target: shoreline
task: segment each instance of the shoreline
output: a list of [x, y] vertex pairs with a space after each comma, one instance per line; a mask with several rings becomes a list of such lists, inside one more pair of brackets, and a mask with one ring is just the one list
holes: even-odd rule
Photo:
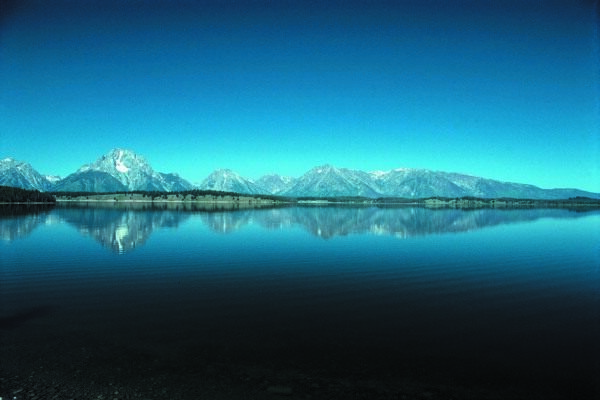
[[131, 204], [146, 205], [213, 205], [233, 207], [293, 206], [302, 207], [381, 207], [420, 207], [430, 209], [461, 209], [465, 210], [480, 209], [522, 209], [559, 208], [581, 210], [589, 210], [600, 209], [600, 199], [586, 198], [552, 199], [482, 198], [453, 198], [435, 197], [420, 199], [390, 198], [336, 197], [315, 198], [311, 197], [302, 197], [296, 198], [261, 195], [250, 195], [222, 192], [196, 194], [192, 193], [164, 193], [160, 192], [144, 193], [102, 193], [88, 194], [79, 192], [73, 193], [55, 194], [52, 201], [32, 201], [0, 202], [0, 205], [50, 205], [86, 204], [123, 205]]
[[553, 208], [584, 209], [595, 209], [600, 208], [600, 200], [591, 199], [581, 200], [566, 199], [562, 200], [501, 199], [420, 199], [407, 201], [390, 199], [300, 199], [294, 200], [272, 199], [248, 196], [204, 196], [197, 198], [190, 196], [169, 195], [165, 197], [149, 198], [140, 197], [140, 195], [110, 195], [78, 196], [73, 198], [57, 197], [56, 204], [81, 203], [112, 204], [206, 204], [257, 206], [271, 205], [276, 206], [283, 206], [318, 207], [323, 206], [360, 207], [421, 207], [431, 209], [498, 209]]
[[352, 207], [365, 208], [363, 207], [392, 208], [417, 207], [434, 210], [451, 209], [469, 210], [484, 209], [510, 210], [515, 209], [566, 209], [583, 211], [600, 209], [600, 203], [583, 203], [563, 201], [537, 201], [533, 203], [497, 203], [493, 204], [485, 203], [442, 202], [438, 203], [416, 202], [364, 202], [330, 201], [306, 201], [290, 202], [267, 200], [184, 200], [161, 199], [149, 200], [129, 199], [125, 200], [103, 199], [78, 199], [58, 199], [54, 202], [0, 202], [0, 206], [49, 206], [86, 205], [104, 205], [108, 206], [119, 205], [183, 205], [188, 206], [199, 205], [212, 205], [237, 207], [260, 208], [267, 206], [280, 207]]

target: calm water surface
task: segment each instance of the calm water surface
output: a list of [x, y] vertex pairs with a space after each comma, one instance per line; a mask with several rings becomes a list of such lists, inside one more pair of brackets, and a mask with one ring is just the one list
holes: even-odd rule
[[201, 210], [178, 207], [60, 207], [27, 213], [6, 206], [0, 219], [0, 394], [3, 398], [69, 398], [277, 398], [279, 390], [294, 398], [459, 398], [463, 397], [592, 398], [599, 395], [600, 357], [600, 215], [597, 211], [541, 210], [453, 210], [449, 209], [300, 207], [248, 210]]

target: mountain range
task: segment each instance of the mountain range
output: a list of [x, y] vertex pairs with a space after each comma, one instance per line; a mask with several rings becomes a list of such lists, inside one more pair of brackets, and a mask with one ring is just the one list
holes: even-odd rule
[[30, 164], [9, 158], [0, 160], [0, 185], [47, 191], [79, 191], [104, 192], [142, 190], [151, 191], [180, 191], [196, 189], [226, 191], [244, 194], [272, 194], [297, 197], [323, 197], [346, 196], [420, 198], [436, 196], [453, 197], [474, 196], [484, 198], [496, 198], [503, 197], [541, 199], [562, 199], [579, 196], [600, 198], [600, 194], [574, 189], [543, 189], [532, 185], [506, 182], [461, 174], [420, 169], [400, 168], [387, 171], [368, 172], [325, 165], [313, 168], [298, 178], [282, 176], [275, 174], [264, 176], [255, 181], [244, 177], [228, 169], [217, 169], [198, 185], [194, 185], [174, 173], [155, 172], [145, 158], [129, 150], [117, 148], [110, 151], [91, 164], [84, 165], [75, 172], [62, 179], [56, 176], [39, 174]]

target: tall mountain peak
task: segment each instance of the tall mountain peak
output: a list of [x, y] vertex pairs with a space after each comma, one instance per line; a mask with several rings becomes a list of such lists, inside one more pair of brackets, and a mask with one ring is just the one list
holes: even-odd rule
[[153, 173], [152, 167], [151, 167], [144, 157], [138, 155], [134, 152], [126, 149], [116, 148], [103, 155], [93, 163], [82, 166], [79, 170], [84, 171], [92, 169], [95, 170], [101, 170], [105, 172], [127, 174], [132, 170], [143, 170], [148, 173]]
[[254, 181], [242, 177], [236, 172], [229, 169], [217, 169], [210, 174], [200, 185], [200, 189], [233, 192], [249, 194], [263, 194], [268, 193], [265, 189], [259, 186]]
[[155, 172], [145, 158], [128, 149], [120, 148], [115, 148], [102, 156], [93, 163], [84, 165], [76, 172], [57, 184], [56, 190], [79, 190], [82, 186], [88, 190], [95, 187], [105, 190], [151, 190], [166, 191], [187, 190], [192, 188], [191, 184], [175, 174], [167, 174]]
[[357, 196], [378, 197], [380, 192], [377, 184], [368, 173], [360, 171], [356, 171], [343, 168], [337, 168], [328, 164], [326, 164], [312, 169], [296, 180], [293, 186], [283, 192], [284, 194], [294, 196]]
[[322, 164], [324, 165], [317, 166], [311, 169], [309, 172], [316, 173], [323, 173], [332, 172], [338, 170], [336, 167], [330, 164]]
[[[509, 197], [539, 199], [562, 199], [579, 196], [600, 198], [600, 194], [574, 189], [542, 189], [533, 185], [504, 182], [463, 174], [422, 169], [400, 168], [368, 172], [344, 168], [338, 168], [330, 164], [324, 164], [313, 168], [298, 178], [284, 177], [274, 174], [264, 176], [257, 180], [246, 179], [230, 169], [219, 169], [210, 174], [197, 188], [233, 192], [243, 194], [276, 194], [288, 196], [314, 196], [318, 197], [337, 196], [391, 197], [420, 198], [433, 196], [454, 197], [471, 196], [487, 198]], [[41, 175], [30, 164], [7, 157], [0, 159], [0, 185], [47, 191], [78, 191], [103, 192], [140, 190], [155, 191], [185, 191], [195, 187], [176, 174], [155, 172], [145, 158], [128, 149], [114, 148], [92, 163], [84, 165], [76, 172], [63, 179], [50, 175]]]

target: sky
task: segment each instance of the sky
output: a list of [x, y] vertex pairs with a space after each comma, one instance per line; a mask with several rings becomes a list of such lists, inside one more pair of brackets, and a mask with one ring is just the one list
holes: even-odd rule
[[544, 188], [573, 187], [600, 193], [600, 26], [598, 1], [471, 0], [325, 1], [167, 1], [152, 0], [8, 1], [0, 9], [0, 158], [9, 157], [28, 162], [41, 173], [65, 176], [117, 147], [130, 149], [141, 155], [159, 172], [175, 172], [192, 182], [200, 182], [216, 168], [229, 168], [251, 179], [271, 172], [297, 177], [317, 165], [330, 164], [339, 167], [369, 171], [407, 167], [464, 173], [498, 180], [533, 184]]

